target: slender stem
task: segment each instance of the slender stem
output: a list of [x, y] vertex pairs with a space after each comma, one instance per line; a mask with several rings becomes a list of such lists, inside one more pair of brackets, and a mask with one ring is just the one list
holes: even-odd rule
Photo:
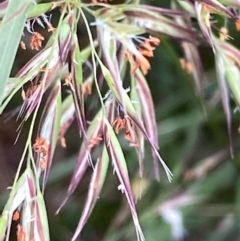
[[96, 64], [95, 57], [100, 62], [102, 62], [96, 52], [95, 48], [92, 34], [90, 30], [88, 22], [84, 13], [81, 8], [80, 12], [81, 11], [84, 22], [88, 33], [90, 44], [92, 48], [92, 57], [94, 73], [94, 78], [96, 87], [100, 100], [101, 105], [103, 110], [103, 117], [105, 113], [105, 107], [101, 93], [98, 83], [97, 78], [96, 68]]

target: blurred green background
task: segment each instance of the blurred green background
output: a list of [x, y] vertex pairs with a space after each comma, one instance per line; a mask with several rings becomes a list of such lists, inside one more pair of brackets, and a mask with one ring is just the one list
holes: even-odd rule
[[[205, 240], [209, 241], [240, 240], [240, 177], [239, 150], [240, 144], [238, 131], [239, 123], [239, 113], [233, 113], [235, 103], [232, 103], [232, 138], [234, 149], [234, 158], [230, 157], [230, 146], [225, 117], [221, 103], [221, 98], [214, 69], [213, 54], [210, 48], [204, 47], [199, 48], [204, 68], [205, 78], [202, 82], [204, 93], [203, 105], [195, 93], [192, 79], [181, 67], [179, 60], [183, 55], [177, 41], [163, 38], [151, 61], [152, 68], [147, 77], [154, 101], [158, 126], [160, 146], [160, 153], [174, 174], [172, 183], [168, 182], [165, 174], [161, 172], [161, 182], [156, 182], [153, 177], [151, 150], [146, 145], [145, 176], [141, 183], [138, 177], [138, 170], [137, 157], [135, 153], [122, 138], [122, 144], [127, 161], [134, 192], [137, 196], [139, 192], [138, 187], [142, 185], [143, 192], [141, 198], [137, 203], [137, 209], [145, 237], [147, 241], [164, 241], [179, 240], [194, 241]], [[66, 135], [67, 150], [58, 146], [45, 195], [47, 206], [51, 236], [51, 241], [70, 240], [78, 222], [85, 201], [92, 170], [90, 168], [77, 190], [59, 214], [55, 215], [56, 211], [66, 195], [67, 188], [76, 163], [80, 142], [75, 122]], [[89, 221], [85, 227], [79, 240], [86, 241], [130, 241], [137, 240], [134, 227], [125, 196], [117, 188], [119, 183], [109, 167], [108, 175], [98, 202]], [[16, 136], [16, 129], [20, 123], [15, 122], [16, 117], [10, 118], [7, 114], [0, 117], [0, 207], [3, 208], [8, 196], [7, 187], [11, 186], [22, 150], [28, 126], [25, 126], [17, 143], [13, 146]], [[24, 53], [19, 50], [13, 72], [22, 66], [34, 53], [30, 52]], [[169, 7], [169, 0], [144, 2], [156, 6]], [[17, 106], [20, 99], [20, 94], [9, 106], [8, 111]], [[86, 37], [84, 31], [79, 28], [79, 39]], [[234, 33], [234, 43], [239, 43], [239, 37]]]

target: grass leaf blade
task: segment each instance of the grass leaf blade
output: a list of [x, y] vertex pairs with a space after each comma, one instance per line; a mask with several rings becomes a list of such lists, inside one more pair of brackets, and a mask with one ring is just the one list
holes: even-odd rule
[[7, 8], [1, 25], [0, 26], [0, 54], [1, 52], [0, 59], [1, 73], [0, 86], [1, 84], [0, 93], [0, 104], [2, 103], [5, 86], [10, 74], [15, 57], [24, 27], [25, 23], [27, 19], [27, 12], [29, 4], [32, 0], [23, 0], [21, 1], [10, 1]]

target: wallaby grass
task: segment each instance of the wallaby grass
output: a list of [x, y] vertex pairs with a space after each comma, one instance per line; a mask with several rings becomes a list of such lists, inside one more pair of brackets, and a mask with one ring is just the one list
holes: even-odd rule
[[[19, 122], [19, 135], [25, 122], [29, 123], [28, 134], [22, 156], [18, 162], [18, 168], [0, 219], [0, 240], [9, 240], [12, 222], [17, 222], [16, 240], [50, 240], [51, 225], [49, 226], [44, 197], [46, 187], [51, 178], [53, 158], [57, 146], [67, 147], [69, 142], [64, 136], [75, 120], [77, 133], [80, 138], [80, 148], [76, 164], [68, 163], [72, 167], [61, 174], [62, 178], [72, 172], [72, 177], [65, 197], [59, 203], [58, 214], [83, 180], [87, 170], [91, 167], [92, 173], [88, 186], [87, 196], [76, 228], [72, 236], [66, 235], [68, 239], [77, 240], [89, 219], [101, 193], [110, 167], [118, 180], [117, 189], [125, 195], [127, 202], [109, 225], [109, 232], [105, 235], [106, 240], [144, 239], [144, 233], [153, 240], [181, 240], [186, 235], [182, 216], [188, 217], [188, 212], [183, 209], [200, 202], [202, 205], [217, 188], [228, 187], [236, 176], [236, 169], [228, 162], [221, 163], [227, 156], [228, 149], [218, 150], [212, 155], [198, 163], [193, 169], [184, 172], [183, 164], [172, 165], [175, 178], [159, 153], [158, 132], [168, 135], [174, 128], [187, 130], [183, 137], [179, 134], [179, 146], [185, 140], [182, 150], [170, 150], [169, 157], [175, 158], [179, 155], [183, 161], [190, 155], [189, 151], [197, 141], [198, 130], [205, 120], [204, 116], [189, 108], [186, 116], [178, 116], [158, 125], [156, 121], [156, 112], [146, 75], [151, 76], [151, 67], [150, 60], [159, 47], [170, 38], [175, 40], [181, 48], [183, 53], [176, 66], [181, 67], [185, 77], [193, 80], [195, 94], [199, 97], [202, 114], [214, 110], [215, 103], [205, 97], [208, 87], [205, 82], [204, 63], [199, 53], [199, 45], [207, 46], [215, 58], [215, 68], [218, 84], [217, 102], [221, 99], [227, 125], [228, 137], [222, 136], [227, 141], [232, 157], [234, 156], [234, 145], [232, 127], [232, 109], [230, 105], [230, 97], [234, 98], [237, 112], [240, 101], [240, 90], [239, 79], [240, 53], [232, 39], [227, 27], [235, 25], [238, 32], [240, 22], [238, 14], [240, 4], [236, 1], [227, 0], [181, 1], [171, 1], [171, 9], [156, 7], [133, 0], [115, 4], [115, 1], [83, 1], [75, 0], [47, 2], [43, 3], [30, 0], [8, 1], [0, 3], [0, 53], [1, 78], [0, 99], [0, 114], [8, 115], [5, 109], [15, 95], [21, 95], [22, 102], [16, 114]], [[34, 53], [32, 58], [12, 77], [11, 73], [18, 48]], [[131, 179], [129, 175], [129, 167], [132, 171], [132, 160], [126, 157], [124, 148], [130, 148], [136, 151], [138, 162], [138, 172]], [[145, 160], [152, 164], [152, 170], [147, 169], [159, 181], [162, 168], [166, 175], [161, 175], [163, 189], [159, 190], [160, 186], [145, 176]], [[157, 224], [146, 225], [157, 217], [162, 216], [162, 233], [154, 237], [150, 232]], [[182, 94], [172, 93], [177, 106], [183, 103], [190, 106], [189, 98], [182, 88]], [[136, 209], [136, 201], [141, 195], [152, 204], [147, 209], [139, 203], [140, 218]], [[84, 44], [77, 34], [80, 22], [85, 28]], [[168, 98], [163, 105], [166, 112], [175, 110]], [[137, 233], [133, 235], [132, 226], [125, 224], [130, 213]], [[180, 177], [188, 183], [185, 190], [176, 183]], [[60, 16], [56, 25], [52, 24], [51, 14], [55, 12]], [[211, 235], [213, 241], [223, 230], [221, 230]], [[211, 174], [211, 170], [221, 164], [222, 168]], [[165, 193], [159, 198], [155, 195], [156, 190]], [[235, 224], [231, 223], [226, 229], [236, 229]], [[173, 187], [167, 188], [166, 179], [172, 183]], [[55, 169], [55, 176], [61, 169], [61, 165]], [[48, 30], [48, 37], [39, 29]], [[213, 19], [219, 19], [225, 24], [221, 25]], [[129, 80], [129, 87], [124, 81], [127, 76]], [[225, 209], [232, 215], [231, 206]], [[121, 230], [113, 229], [118, 226], [122, 226]], [[201, 181], [209, 171], [209, 176]], [[146, 229], [142, 232], [141, 223]], [[171, 58], [176, 62], [176, 56]], [[207, 131], [201, 135], [208, 135]]]

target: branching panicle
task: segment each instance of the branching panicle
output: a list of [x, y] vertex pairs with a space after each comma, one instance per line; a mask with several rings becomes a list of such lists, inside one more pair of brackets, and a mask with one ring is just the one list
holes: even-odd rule
[[[198, 96], [203, 99], [202, 82], [204, 78], [202, 63], [198, 49], [198, 45], [202, 44], [211, 48], [215, 58], [216, 68], [223, 106], [227, 121], [229, 137], [231, 143], [231, 111], [229, 99], [231, 95], [240, 109], [240, 51], [228, 42], [231, 37], [231, 32], [227, 25], [231, 21], [235, 24], [236, 30], [240, 32], [240, 17], [230, 9], [240, 10], [240, 2], [231, 0], [225, 1], [210, 0], [196, 1], [172, 1], [172, 9], [165, 9], [141, 4], [137, 1], [94, 0], [88, 2], [79, 0], [55, 1], [44, 3], [29, 0], [0, 2], [0, 15], [2, 19], [0, 27], [0, 65], [2, 69], [0, 97], [0, 113], [3, 113], [5, 108], [18, 91], [22, 90], [22, 106], [19, 113], [23, 124], [30, 119], [30, 125], [26, 142], [9, 198], [0, 220], [3, 224], [0, 230], [0, 240], [9, 240], [12, 220], [17, 222], [16, 241], [33, 240], [50, 240], [46, 210], [43, 196], [50, 174], [54, 155], [57, 145], [67, 148], [69, 143], [65, 135], [75, 119], [78, 126], [78, 134], [81, 139], [77, 161], [66, 196], [61, 205], [59, 211], [76, 189], [89, 168], [93, 169], [87, 197], [77, 228], [71, 240], [76, 240], [89, 218], [99, 196], [105, 180], [110, 162], [119, 183], [118, 189], [125, 195], [135, 227], [138, 240], [143, 241], [144, 237], [137, 214], [128, 168], [130, 160], [125, 155], [119, 135], [122, 132], [130, 147], [136, 150], [140, 176], [143, 180], [144, 172], [145, 143], [149, 143], [152, 152], [153, 166], [156, 179], [160, 179], [159, 168], [160, 162], [170, 182], [173, 175], [159, 153], [158, 129], [152, 97], [147, 80], [151, 65], [149, 58], [154, 62], [154, 51], [158, 48], [164, 48], [165, 37], [177, 40], [185, 56], [179, 57], [181, 67], [193, 78]], [[10, 76], [18, 46], [26, 52], [30, 51], [32, 57], [18, 72], [14, 79]], [[56, 26], [51, 24], [51, 16], [57, 11], [60, 15]], [[216, 14], [225, 20], [225, 26], [219, 26], [215, 21]], [[84, 24], [84, 36], [79, 37], [80, 24]], [[130, 79], [131, 87], [126, 91], [127, 79]], [[16, 36], [8, 36], [8, 27], [11, 34], [16, 32]], [[160, 209], [167, 220], [168, 215]], [[10, 51], [13, 57], [7, 58]], [[98, 158], [93, 160], [97, 152]], [[170, 212], [176, 215], [176, 210]], [[40, 121], [36, 121], [39, 115]]]

